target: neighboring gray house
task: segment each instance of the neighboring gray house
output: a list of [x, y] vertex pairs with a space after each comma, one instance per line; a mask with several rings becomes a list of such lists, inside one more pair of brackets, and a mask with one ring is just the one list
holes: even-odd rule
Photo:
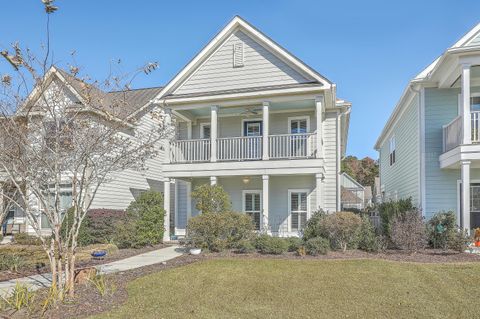
[[412, 197], [415, 206], [421, 208], [425, 217], [429, 218], [435, 213], [443, 210], [456, 212], [458, 221], [462, 227], [469, 230], [480, 225], [480, 144], [479, 125], [480, 103], [480, 23], [448, 49], [409, 83], [377, 141], [375, 148], [379, 153], [381, 191], [385, 200]]

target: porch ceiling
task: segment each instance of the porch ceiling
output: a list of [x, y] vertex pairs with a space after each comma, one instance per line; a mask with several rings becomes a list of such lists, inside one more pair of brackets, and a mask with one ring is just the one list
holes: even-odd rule
[[[480, 66], [472, 66], [471, 69], [470, 78], [471, 76], [471, 86], [479, 86], [480, 84]], [[461, 75], [460, 70], [458, 70], [455, 72], [459, 74], [456, 74], [457, 77], [455, 81], [451, 86], [451, 87], [456, 88], [460, 88], [461, 86]]]
[[[289, 110], [295, 111], [295, 109], [314, 109], [315, 105], [315, 101], [313, 99], [309, 100], [292, 101], [284, 102], [275, 102], [270, 104], [270, 112]], [[219, 116], [226, 115], [239, 116], [243, 114], [246, 110], [254, 110], [260, 114], [262, 113], [262, 104], [254, 104], [250, 106], [223, 107], [220, 106], [218, 114]], [[193, 117], [210, 117], [210, 108], [206, 107], [202, 107], [200, 108], [194, 108], [187, 110], [178, 111], [179, 113]]]

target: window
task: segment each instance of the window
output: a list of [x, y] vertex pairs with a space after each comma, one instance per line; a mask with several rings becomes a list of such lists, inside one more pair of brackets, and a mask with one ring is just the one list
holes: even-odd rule
[[243, 209], [246, 214], [252, 217], [256, 230], [260, 230], [261, 210], [261, 191], [243, 191]]
[[472, 96], [471, 99], [471, 111], [473, 112], [480, 111], [480, 96]]
[[289, 205], [291, 221], [290, 226], [291, 231], [300, 231], [304, 229], [307, 219], [307, 206], [308, 208], [307, 199], [307, 191], [299, 190], [300, 191], [292, 190], [289, 193]]
[[234, 68], [243, 67], [244, 65], [244, 52], [243, 43], [239, 42], [240, 43], [235, 43], [233, 46], [233, 66]]
[[392, 137], [389, 142], [389, 157], [390, 165], [392, 165], [394, 164], [396, 160], [396, 156], [395, 152], [396, 146], [395, 137]]
[[248, 121], [244, 121], [244, 126], [243, 135], [246, 136], [261, 136], [262, 134], [262, 121], [258, 120], [253, 120], [255, 121], [250, 120]]
[[[62, 218], [67, 211], [72, 205], [73, 198], [72, 197], [72, 188], [71, 184], [60, 184], [60, 191], [58, 201], [59, 199], [59, 207]], [[48, 191], [48, 203], [49, 207], [53, 208], [55, 204], [55, 193], [52, 184]], [[42, 213], [41, 216], [41, 228], [44, 229], [50, 228], [50, 223], [49, 225], [48, 219], [46, 215]]]
[[309, 129], [309, 127], [308, 118], [304, 117], [302, 118], [291, 118], [289, 119], [290, 125], [289, 123], [290, 129], [290, 133], [293, 134], [298, 134], [307, 133]]
[[211, 136], [211, 129], [210, 124], [202, 123], [200, 126], [200, 138], [205, 139], [209, 139]]

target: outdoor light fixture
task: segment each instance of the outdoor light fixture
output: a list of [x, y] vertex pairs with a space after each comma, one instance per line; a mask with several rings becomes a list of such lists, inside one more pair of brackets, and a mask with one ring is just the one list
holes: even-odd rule
[[248, 176], [244, 176], [242, 180], [244, 184], [248, 184], [250, 181], [250, 177]]

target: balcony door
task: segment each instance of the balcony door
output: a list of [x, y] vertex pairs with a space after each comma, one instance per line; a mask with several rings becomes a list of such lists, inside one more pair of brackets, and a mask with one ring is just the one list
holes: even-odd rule
[[309, 130], [309, 117], [295, 117], [293, 118], [289, 118], [289, 126], [290, 134], [292, 134], [289, 147], [290, 147], [289, 157], [304, 157], [308, 155], [308, 148], [307, 150], [308, 145], [307, 141], [308, 137], [306, 134]]
[[243, 149], [244, 155], [244, 159], [257, 159], [261, 157], [261, 148], [262, 142], [261, 137], [263, 133], [263, 121], [257, 119], [253, 120], [243, 120], [243, 137], [251, 137], [244, 140]]

